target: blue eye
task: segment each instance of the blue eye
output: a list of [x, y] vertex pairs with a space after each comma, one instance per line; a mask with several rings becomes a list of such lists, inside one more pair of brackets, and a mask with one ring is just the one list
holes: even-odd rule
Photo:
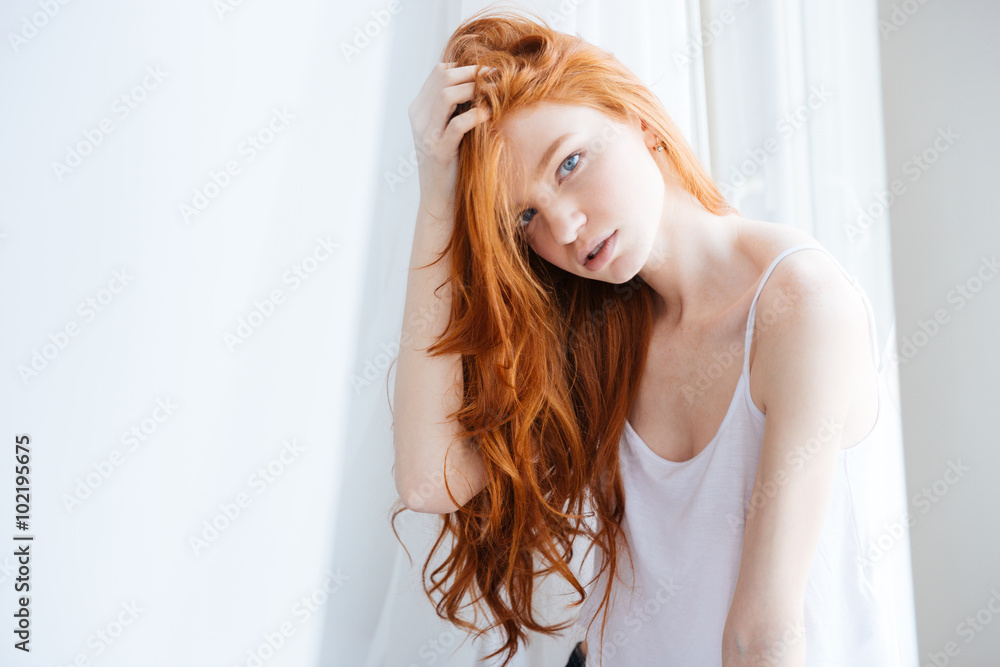
[[[569, 172], [575, 171], [584, 153], [583, 151], [579, 151], [570, 155], [560, 164], [560, 168], [570, 162]], [[526, 227], [529, 222], [533, 219], [534, 215], [526, 221], [524, 219], [524, 214], [530, 211], [537, 212], [536, 209], [530, 208], [524, 211], [519, 218], [522, 227]], [[557, 179], [560, 184], [567, 177]]]
[[574, 166], [578, 163], [581, 153], [575, 153], [567, 157], [560, 166], [564, 165], [568, 162], [572, 161]]

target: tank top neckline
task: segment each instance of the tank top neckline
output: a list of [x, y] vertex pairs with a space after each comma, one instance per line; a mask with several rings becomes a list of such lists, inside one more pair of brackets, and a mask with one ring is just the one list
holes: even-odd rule
[[627, 419], [624, 426], [630, 434], [640, 445], [643, 451], [664, 465], [674, 467], [682, 467], [691, 464], [707, 455], [719, 439], [734, 412], [734, 408], [743, 388], [746, 372], [745, 367], [739, 377], [736, 389], [727, 409], [726, 413], [719, 427], [708, 444], [697, 454], [691, 458], [683, 461], [676, 461], [665, 458], [653, 451], [638, 434]]
[[[757, 302], [767, 280], [781, 259], [792, 252], [811, 247], [830, 255], [829, 251], [815, 243], [805, 242], [788, 247], [776, 256], [762, 275], [751, 303], [746, 324], [743, 364], [735, 390], [722, 421], [709, 443], [697, 454], [691, 458], [683, 461], [676, 461], [665, 458], [655, 452], [638, 434], [627, 418], [625, 422], [625, 429], [640, 446], [642, 451], [664, 467], [681, 468], [693, 465], [707, 456], [717, 443], [734, 413], [738, 398], [743, 394], [749, 411], [762, 421], [766, 416], [753, 401], [748, 386], [750, 346], [752, 339]], [[877, 367], [878, 358], [874, 328], [874, 320], [868, 300], [855, 277], [851, 275], [831, 256], [837, 265], [862, 295], [869, 318], [869, 331], [870, 347]], [[881, 415], [881, 388], [879, 388], [878, 409], [873, 426], [865, 436], [850, 448], [839, 450], [840, 456], [856, 450], [869, 440], [877, 428]]]

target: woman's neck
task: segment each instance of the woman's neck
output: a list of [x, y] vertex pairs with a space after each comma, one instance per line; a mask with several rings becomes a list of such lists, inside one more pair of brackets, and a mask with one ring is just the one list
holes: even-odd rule
[[741, 232], [746, 220], [735, 214], [719, 216], [704, 209], [696, 198], [669, 195], [671, 206], [666, 206], [649, 258], [639, 275], [656, 292], [655, 319], [668, 329], [676, 328], [690, 322], [714, 319], [743, 295], [748, 277], [754, 268], [741, 242]]

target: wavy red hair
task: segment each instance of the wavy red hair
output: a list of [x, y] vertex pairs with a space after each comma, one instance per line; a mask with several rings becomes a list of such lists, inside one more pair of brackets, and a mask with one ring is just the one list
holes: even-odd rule
[[[533, 603], [537, 577], [558, 574], [580, 594], [572, 606], [582, 604], [587, 593], [569, 567], [578, 537], [603, 553], [601, 572], [616, 577], [619, 545], [629, 549], [621, 527], [625, 505], [618, 455], [619, 442], [645, 365], [653, 317], [652, 291], [638, 276], [620, 285], [582, 278], [551, 265], [533, 252], [520, 230], [509, 190], [511, 167], [499, 125], [514, 112], [542, 102], [587, 105], [622, 123], [641, 123], [659, 136], [674, 174], [707, 210], [719, 215], [734, 213], [654, 94], [615, 57], [578, 37], [555, 30], [543, 19], [488, 7], [465, 20], [452, 34], [441, 57], [444, 62], [495, 67], [498, 71], [476, 75], [476, 91], [468, 104], [489, 107], [492, 117], [471, 129], [460, 142], [453, 233], [441, 258], [449, 257], [452, 304], [448, 328], [427, 353], [461, 353], [464, 382], [462, 407], [452, 415], [484, 461], [489, 480], [484, 489], [455, 512], [442, 515], [443, 523], [421, 572], [426, 595], [442, 594], [435, 608], [440, 617], [479, 635], [500, 627], [505, 642], [489, 658], [506, 651], [505, 667], [531, 631], [554, 635], [573, 623], [547, 625], [537, 618]], [[482, 629], [458, 615], [467, 605], [485, 609], [492, 621]], [[434, 555], [450, 536], [446, 558], [428, 574]], [[611, 587], [607, 587], [600, 606], [606, 613]], [[391, 524], [404, 509], [399, 500]], [[585, 520], [596, 516], [595, 527]]]

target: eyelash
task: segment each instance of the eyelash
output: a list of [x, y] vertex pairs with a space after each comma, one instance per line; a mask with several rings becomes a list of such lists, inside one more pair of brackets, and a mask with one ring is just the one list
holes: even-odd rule
[[[580, 150], [569, 155], [559, 164], [560, 169], [564, 163], [574, 157], [578, 157], [578, 158], [573, 168], [566, 177], [559, 181], [560, 185], [567, 178], [577, 171], [583, 158], [585, 155], [585, 151]], [[518, 217], [518, 220], [522, 229], [527, 227], [534, 218], [523, 223], [524, 210]], [[530, 208], [529, 208], [524, 211], [535, 210]]]

